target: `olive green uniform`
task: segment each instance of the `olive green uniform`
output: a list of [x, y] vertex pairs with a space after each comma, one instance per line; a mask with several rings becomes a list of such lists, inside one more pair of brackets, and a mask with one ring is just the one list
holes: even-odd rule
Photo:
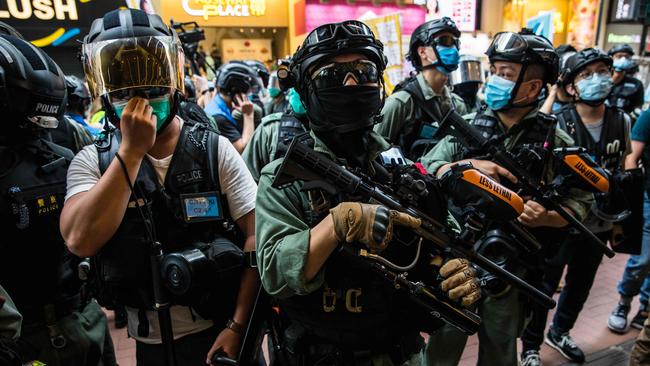
[[[386, 138], [390, 142], [398, 144], [401, 136], [413, 133], [415, 129], [420, 129], [418, 117], [418, 106], [412, 96], [407, 91], [397, 91], [387, 98], [381, 113], [383, 119], [374, 128], [375, 131]], [[416, 76], [417, 82], [422, 92], [424, 97], [427, 101], [433, 98], [438, 101], [441, 108], [442, 113], [445, 113], [453, 106], [459, 114], [463, 115], [467, 113], [465, 106], [461, 98], [459, 104], [456, 99], [452, 102], [453, 95], [447, 86], [444, 87], [442, 94], [437, 94], [426, 81], [421, 73]], [[440, 119], [444, 116], [435, 116]]]
[[[478, 365], [492, 366], [493, 365], [506, 366], [518, 364], [516, 340], [524, 329], [528, 312], [516, 290], [511, 290], [506, 294], [498, 298], [487, 297], [479, 305], [479, 314], [483, 319], [479, 332], [479, 354]], [[449, 326], [445, 326], [432, 334], [425, 350], [425, 364], [430, 366], [447, 365], [457, 365], [461, 357], [468, 337]], [[458, 143], [452, 141], [453, 137], [447, 136], [420, 160], [430, 173], [435, 174], [441, 166], [461, 159], [462, 146]], [[566, 199], [562, 202], [563, 206], [571, 210], [580, 221], [585, 217], [593, 199], [592, 194], [576, 189], [571, 189], [572, 198]], [[573, 139], [565, 132], [556, 128], [554, 143], [556, 147], [573, 146]], [[518, 146], [518, 141], [524, 135], [525, 129], [518, 133], [505, 139], [504, 145], [508, 150]], [[552, 166], [548, 167], [546, 181], [551, 181], [555, 175]], [[521, 120], [536, 118], [538, 110], [534, 109]], [[494, 111], [487, 109], [484, 113], [489, 116], [499, 119]], [[499, 122], [498, 127], [500, 133], [506, 132], [503, 124]], [[475, 115], [471, 114], [464, 117], [473, 120]]]
[[253, 177], [256, 182], [259, 181], [262, 169], [271, 162], [276, 154], [277, 148], [278, 137], [280, 130], [280, 123], [284, 113], [274, 113], [263, 118], [260, 125], [256, 129], [251, 139], [242, 153], [242, 157]]
[[[306, 265], [311, 227], [308, 222], [307, 213], [311, 212], [307, 196], [304, 192], [300, 192], [300, 184], [296, 182], [283, 189], [275, 189], [271, 185], [283, 159], [278, 159], [264, 167], [259, 181], [256, 212], [256, 237], [258, 266], [263, 286], [269, 294], [279, 299], [286, 299], [296, 296], [305, 296], [313, 293], [325, 285], [325, 275], [327, 262], [311, 281], [306, 279], [303, 272]], [[376, 134], [371, 133], [368, 145], [368, 157], [371, 162], [383, 151], [389, 148], [389, 144]], [[389, 354], [372, 354], [370, 357], [373, 365], [393, 365]], [[312, 133], [315, 141], [314, 150], [334, 158], [334, 154]], [[404, 365], [421, 365], [420, 354], [416, 353]], [[345, 305], [345, 296], [342, 301]]]

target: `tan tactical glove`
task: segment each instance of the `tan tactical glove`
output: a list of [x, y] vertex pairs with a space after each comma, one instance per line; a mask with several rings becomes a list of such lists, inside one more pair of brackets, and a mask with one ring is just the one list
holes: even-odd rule
[[334, 223], [334, 229], [338, 241], [347, 243], [360, 242], [373, 252], [379, 252], [384, 250], [392, 239], [395, 224], [417, 229], [421, 224], [421, 220], [413, 217], [407, 214], [392, 210], [380, 205], [367, 204], [355, 202], [343, 202], [330, 210]]
[[447, 292], [450, 299], [453, 300], [462, 299], [461, 304], [466, 307], [476, 302], [481, 296], [481, 291], [476, 278], [476, 271], [471, 267], [466, 259], [460, 259], [456, 258], [448, 261], [441, 267], [439, 272], [445, 279], [441, 284], [442, 290]]

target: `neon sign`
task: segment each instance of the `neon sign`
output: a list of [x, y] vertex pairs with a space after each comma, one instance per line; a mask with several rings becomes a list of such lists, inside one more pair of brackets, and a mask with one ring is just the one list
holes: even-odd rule
[[231, 16], [239, 17], [262, 16], [266, 13], [266, 4], [265, 0], [182, 0], [182, 5], [185, 12], [192, 16], [202, 17], [206, 20], [212, 16], [222, 17]]

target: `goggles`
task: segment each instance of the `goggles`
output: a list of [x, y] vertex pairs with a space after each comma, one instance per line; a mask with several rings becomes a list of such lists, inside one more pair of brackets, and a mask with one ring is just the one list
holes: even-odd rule
[[532, 53], [533, 54], [540, 58], [543, 62], [556, 63], [558, 58], [557, 54], [550, 43], [547, 47], [530, 47], [526, 39], [521, 34], [512, 32], [498, 32], [495, 36], [486, 53], [489, 55], [496, 55], [512, 59], [517, 59], [521, 62], [529, 61], [528, 59]]
[[348, 77], [352, 77], [359, 85], [371, 83], [379, 83], [380, 75], [376, 65], [372, 62], [367, 60], [359, 60], [345, 63], [331, 63], [316, 69], [311, 75], [314, 85], [318, 89], [322, 89], [343, 86]]
[[112, 102], [116, 103], [123, 102], [128, 102], [131, 98], [136, 97], [141, 97], [145, 99], [151, 100], [162, 97], [171, 95], [171, 89], [167, 87], [143, 87], [145, 88], [140, 88], [122, 89], [109, 93]]
[[459, 48], [460, 43], [458, 39], [455, 37], [448, 35], [444, 35], [442, 36], [434, 37], [430, 40], [430, 44], [433, 46], [454, 47]]
[[347, 38], [353, 39], [356, 38], [369, 38], [374, 40], [374, 35], [372, 31], [364, 22], [353, 20], [343, 22], [323, 25], [310, 32], [303, 44], [307, 47], [315, 46], [332, 40]]

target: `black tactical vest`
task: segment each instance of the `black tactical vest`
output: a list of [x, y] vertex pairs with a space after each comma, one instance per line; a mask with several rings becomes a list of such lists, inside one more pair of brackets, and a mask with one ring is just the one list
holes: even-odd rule
[[629, 113], [630, 113], [634, 110], [634, 106], [630, 105], [632, 97], [640, 91], [638, 90], [643, 88], [643, 84], [638, 79], [629, 76], [625, 76], [623, 81], [618, 84], [613, 86], [612, 90], [607, 100], [608, 106], [619, 108]]
[[566, 131], [574, 139], [577, 146], [584, 147], [593, 157], [598, 164], [612, 172], [619, 170], [626, 150], [626, 121], [624, 112], [617, 108], [607, 107], [604, 118], [604, 122], [599, 141], [595, 142], [592, 136], [586, 128], [575, 108], [573, 103], [564, 105], [557, 114], [559, 127]]
[[[104, 290], [119, 303], [141, 309], [151, 309], [153, 304], [152, 282], [149, 254], [150, 243], [147, 239], [144, 219], [149, 220], [146, 213], [150, 211], [157, 240], [162, 244], [164, 253], [176, 252], [188, 248], [197, 243], [208, 243], [219, 237], [226, 237], [241, 245], [241, 241], [234, 237], [234, 226], [228, 216], [227, 199], [220, 193], [217, 152], [219, 135], [204, 124], [185, 121], [163, 184], [159, 184], [156, 172], [148, 159], [144, 159], [133, 186], [138, 198], [132, 195], [122, 222], [114, 235], [95, 257], [99, 278]], [[118, 129], [96, 141], [99, 157], [100, 170], [102, 174], [108, 167], [118, 150], [121, 136]], [[187, 219], [192, 217], [190, 203], [193, 197], [215, 197], [221, 218], [212, 218], [206, 221]], [[137, 206], [136, 202], [143, 206], [144, 218]]]
[[438, 128], [438, 124], [444, 115], [439, 104], [434, 98], [426, 100], [419, 85], [416, 77], [414, 76], [397, 85], [393, 93], [400, 91], [405, 91], [411, 96], [414, 102], [416, 123], [411, 131], [400, 135], [398, 143], [404, 150], [409, 159], [416, 161], [434, 146], [438, 141], [434, 136]]
[[284, 156], [288, 150], [290, 141], [296, 136], [305, 132], [306, 132], [302, 122], [296, 118], [291, 112], [285, 112], [282, 116], [279, 122], [280, 126], [279, 125], [278, 139], [276, 143], [276, 149], [275, 154], [271, 157], [271, 161], [275, 160]]
[[21, 141], [10, 146], [0, 146], [0, 222], [3, 238], [0, 242], [0, 281], [11, 296], [25, 318], [24, 322], [30, 322], [29, 313], [38, 312], [42, 316], [42, 307], [46, 304], [68, 303], [68, 299], [79, 294], [80, 284], [77, 274], [79, 259], [69, 252], [59, 231], [59, 218], [63, 207], [66, 188], [66, 173], [73, 156], [72, 151], [42, 139], [35, 139], [30, 141]]

